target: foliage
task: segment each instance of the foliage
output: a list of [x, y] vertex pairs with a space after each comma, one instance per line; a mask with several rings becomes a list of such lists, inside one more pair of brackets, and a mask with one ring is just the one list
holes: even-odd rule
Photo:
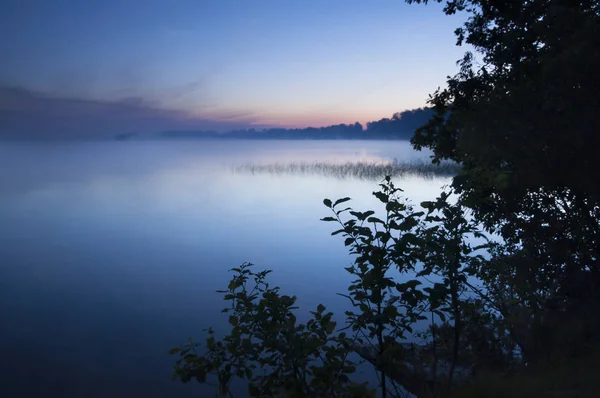
[[[600, 2], [589, 0], [572, 1], [554, 0], [504, 1], [480, 0], [447, 0], [444, 11], [448, 14], [463, 12], [469, 16], [465, 25], [456, 31], [458, 44], [470, 44], [478, 54], [465, 53], [459, 74], [448, 79], [446, 87], [434, 93], [428, 102], [437, 113], [429, 122], [417, 130], [412, 140], [414, 147], [432, 149], [434, 163], [448, 158], [461, 164], [461, 172], [453, 180], [453, 186], [463, 204], [473, 209], [475, 217], [491, 232], [498, 232], [505, 242], [494, 251], [492, 262], [481, 276], [506, 317], [515, 312], [521, 313], [517, 333], [529, 362], [541, 361], [548, 356], [566, 354], [552, 351], [559, 346], [548, 342], [557, 324], [565, 323], [581, 325], [562, 336], [572, 341], [596, 339], [600, 311], [600, 165], [596, 151], [600, 144], [600, 99], [598, 95], [600, 60]], [[408, 0], [409, 3], [428, 3], [420, 0]], [[582, 347], [573, 347], [573, 353]]]
[[[346, 244], [356, 256], [355, 265], [346, 269], [358, 278], [351, 284], [349, 298], [354, 306], [362, 311], [358, 314], [351, 311], [347, 314], [350, 323], [355, 330], [367, 329], [369, 338], [382, 359], [395, 357], [385, 353], [389, 346], [397, 348], [397, 344], [388, 344], [388, 339], [396, 343], [406, 338], [405, 332], [412, 332], [413, 324], [428, 318], [423, 315], [425, 311], [430, 311], [445, 321], [447, 316], [451, 319], [454, 336], [449, 372], [446, 376], [451, 384], [460, 351], [461, 319], [461, 296], [468, 288], [467, 278], [476, 274], [483, 260], [482, 255], [473, 253], [487, 245], [473, 248], [468, 240], [471, 236], [483, 238], [471, 220], [467, 219], [464, 209], [459, 203], [449, 204], [450, 193], [443, 192], [435, 202], [424, 202], [420, 205], [425, 211], [414, 212], [412, 207], [398, 195], [401, 191], [387, 177], [374, 194], [385, 206], [387, 216], [383, 220], [373, 216], [374, 212], [355, 212], [350, 209], [336, 210], [338, 205], [345, 202], [346, 198], [333, 202], [325, 202], [334, 212], [335, 216], [323, 220], [338, 222], [344, 227], [333, 234], [343, 233]], [[388, 276], [390, 266], [403, 273], [415, 274], [417, 278], [398, 283]], [[421, 279], [432, 275], [441, 278], [441, 282], [419, 288], [422, 284]], [[394, 361], [375, 364], [381, 370], [398, 366]], [[347, 211], [354, 217], [344, 223], [339, 216]], [[363, 226], [365, 222], [372, 224], [371, 228]], [[390, 288], [401, 294], [391, 294]], [[383, 370], [382, 381], [386, 380]]]
[[207, 375], [216, 375], [221, 396], [231, 395], [230, 384], [234, 376], [247, 381], [249, 394], [253, 397], [277, 397], [284, 393], [290, 397], [342, 397], [369, 396], [369, 391], [365, 386], [350, 382], [347, 374], [355, 372], [356, 363], [348, 359], [352, 341], [343, 333], [333, 333], [337, 324], [331, 320], [333, 314], [320, 305], [312, 313], [312, 318], [305, 324], [297, 323], [294, 313], [296, 297], [281, 295], [278, 287], [271, 287], [265, 279], [270, 271], [254, 272], [252, 264], [246, 263], [233, 269], [234, 275], [227, 290], [220, 291], [231, 306], [222, 311], [229, 314], [229, 323], [232, 328], [230, 333], [220, 340], [216, 339], [214, 330], [209, 329], [204, 353], [198, 354], [201, 344], [193, 342], [170, 351], [180, 356], [175, 369], [175, 376], [184, 382], [194, 379], [201, 383], [207, 382]]
[[[396, 365], [392, 360], [397, 356], [397, 345], [391, 343], [404, 339], [406, 332], [412, 332], [413, 323], [425, 318], [422, 314], [425, 310], [423, 304], [426, 295], [417, 287], [422, 283], [415, 279], [402, 282], [395, 281], [390, 275], [390, 268], [395, 268], [402, 274], [414, 272], [417, 258], [411, 255], [419, 242], [419, 238], [414, 234], [421, 223], [419, 218], [423, 213], [413, 212], [411, 206], [403, 201], [399, 194], [401, 190], [393, 185], [389, 177], [380, 185], [381, 190], [373, 193], [385, 206], [385, 219], [376, 218], [374, 211], [361, 212], [339, 207], [351, 198], [345, 198], [332, 202], [326, 199], [323, 203], [332, 210], [334, 217], [324, 217], [324, 221], [339, 223], [342, 228], [333, 232], [333, 235], [342, 234], [351, 254], [355, 256], [354, 265], [345, 269], [355, 277], [349, 287], [347, 297], [358, 311], [346, 311], [349, 327], [362, 334], [377, 354], [375, 365], [380, 370], [381, 387], [385, 397], [387, 373]], [[353, 217], [346, 221], [341, 220], [346, 212]]]
[[[481, 236], [459, 203], [449, 204], [450, 194], [444, 192], [436, 201], [422, 203], [418, 212], [401, 196], [401, 192], [387, 176], [374, 194], [384, 206], [385, 216], [379, 219], [373, 211], [360, 212], [345, 206], [351, 198], [343, 198], [333, 202], [327, 198], [324, 203], [333, 213], [322, 221], [337, 223], [341, 227], [331, 235], [341, 235], [354, 259], [354, 264], [345, 270], [355, 277], [344, 296], [348, 298], [353, 308], [345, 313], [347, 324], [342, 330], [337, 330], [331, 314], [320, 304], [307, 324], [297, 324], [294, 312], [295, 297], [280, 295], [278, 287], [270, 287], [266, 279], [269, 271], [254, 272], [249, 263], [234, 269], [235, 274], [224, 294], [224, 299], [232, 304], [223, 311], [230, 314], [231, 332], [219, 341], [211, 328], [202, 353], [198, 351], [202, 345], [192, 342], [171, 352], [180, 356], [174, 376], [185, 382], [195, 379], [203, 383], [207, 381], [207, 374], [216, 374], [222, 395], [230, 393], [229, 384], [234, 376], [247, 380], [251, 396], [353, 396], [370, 393], [367, 387], [351, 381], [349, 375], [355, 371], [357, 364], [349, 359], [350, 352], [356, 352], [372, 363], [379, 373], [379, 387], [383, 396], [401, 396], [404, 391], [419, 393], [426, 390], [429, 374], [424, 367], [435, 367], [441, 356], [424, 354], [415, 362], [408, 356], [405, 343], [414, 333], [415, 324], [429, 319], [428, 313], [441, 319], [453, 332], [450, 355], [445, 358], [449, 364], [449, 370], [433, 376], [435, 383], [451, 386], [455, 369], [468, 344], [461, 345], [463, 329], [461, 325], [466, 301], [461, 295], [471, 288], [466, 279], [480, 267], [482, 255], [475, 253], [488, 245], [473, 247], [467, 240], [472, 236]], [[429, 283], [428, 276], [438, 276], [439, 282]]]
[[495, 311], [491, 310], [483, 299], [474, 297], [459, 301], [459, 316], [461, 326], [459, 330], [459, 353], [456, 357], [454, 353], [456, 330], [454, 323], [446, 321], [432, 324], [427, 331], [420, 334], [428, 342], [422, 347], [423, 352], [434, 351], [439, 365], [450, 368], [453, 358], [457, 365], [468, 370], [473, 374], [489, 372], [506, 372], [518, 368], [521, 362], [516, 354], [516, 343], [507, 331], [505, 322]]
[[[437, 114], [427, 125], [417, 130], [412, 142], [418, 148], [427, 147], [433, 150], [436, 160], [448, 158], [463, 163], [467, 173], [454, 184], [472, 195], [494, 192], [511, 208], [516, 200], [533, 190], [543, 187], [551, 191], [568, 187], [577, 193], [598, 194], [598, 183], [592, 170], [597, 170], [595, 152], [599, 142], [598, 130], [600, 123], [597, 112], [599, 101], [596, 88], [600, 78], [596, 72], [600, 63], [600, 9], [598, 1], [531, 0], [522, 2], [483, 0], [447, 0], [445, 10], [449, 14], [461, 11], [469, 15], [468, 22], [456, 31], [458, 44], [469, 43], [480, 55], [476, 57], [468, 51], [461, 62], [461, 72], [449, 78], [445, 89], [437, 91], [429, 100]], [[485, 197], [473, 197], [474, 205]], [[409, 4], [422, 1], [408, 0]]]
[[[459, 200], [449, 192], [442, 192], [436, 200], [421, 202], [419, 212], [401, 196], [402, 191], [387, 176], [374, 194], [386, 210], [381, 218], [373, 211], [356, 211], [346, 206], [350, 198], [323, 201], [333, 214], [322, 220], [340, 225], [331, 235], [341, 235], [355, 262], [345, 270], [355, 277], [345, 294], [353, 308], [345, 313], [347, 326], [338, 330], [331, 314], [320, 304], [307, 323], [296, 323], [296, 298], [279, 294], [279, 287], [271, 287], [266, 278], [270, 271], [255, 272], [249, 263], [233, 269], [235, 274], [226, 291], [220, 291], [231, 305], [222, 312], [229, 313], [230, 333], [219, 340], [211, 328], [201, 353], [201, 344], [193, 342], [171, 351], [179, 356], [174, 375], [186, 383], [193, 379], [205, 384], [208, 374], [216, 376], [221, 394], [231, 394], [230, 384], [234, 376], [247, 381], [250, 395], [258, 397], [299, 396], [371, 396], [373, 392], [368, 385], [356, 383], [352, 376], [358, 363], [350, 358], [357, 353], [372, 364], [378, 373], [381, 396], [402, 396], [407, 392], [420, 396], [447, 394], [471, 375], [511, 371], [523, 366], [517, 354], [528, 355], [531, 341], [542, 334], [534, 334], [536, 324], [517, 310], [532, 307], [542, 293], [526, 289], [519, 284], [520, 276], [507, 274], [502, 266], [508, 246], [490, 242]], [[511, 291], [529, 292], [530, 296], [524, 304], [515, 300], [520, 295], [506, 296]], [[431, 319], [428, 330], [417, 332], [414, 327]], [[408, 340], [419, 336], [425, 340], [421, 345], [408, 344]], [[483, 290], [476, 286], [474, 278], [488, 287]], [[523, 255], [523, 250], [517, 250], [514, 255]]]
[[545, 397], [568, 398], [597, 398], [600, 384], [596, 369], [600, 366], [598, 351], [597, 349], [589, 355], [576, 361], [570, 360], [557, 363], [549, 363], [533, 369], [524, 369], [518, 372], [514, 372], [508, 375], [503, 371], [485, 371], [469, 382], [457, 387], [449, 396], [459, 398], [504, 398], [508, 397], [515, 398]]

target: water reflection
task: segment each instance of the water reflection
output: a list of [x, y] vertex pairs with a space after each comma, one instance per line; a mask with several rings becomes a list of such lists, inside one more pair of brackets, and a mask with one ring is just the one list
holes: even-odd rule
[[[321, 200], [351, 195], [355, 208], [366, 209], [378, 205], [370, 193], [377, 188], [373, 181], [342, 180], [316, 175], [243, 175], [230, 173], [230, 165], [248, 162], [307, 161], [407, 158], [423, 156], [411, 152], [407, 143], [353, 142], [142, 142], [44, 145], [16, 144], [0, 146], [0, 309], [3, 321], [0, 325], [1, 386], [12, 395], [125, 396], [182, 396], [198, 394], [200, 388], [171, 383], [172, 358], [165, 354], [170, 347], [209, 326], [223, 327], [220, 311], [222, 303], [214, 290], [223, 287], [229, 278], [228, 269], [249, 260], [261, 268], [275, 269], [272, 280], [299, 297], [301, 308], [307, 310], [323, 301], [334, 311], [347, 304], [334, 293], [345, 291], [349, 280], [342, 268], [350, 259], [339, 237], [329, 237], [331, 226], [318, 220], [328, 213]], [[408, 178], [397, 182], [414, 201], [429, 199], [449, 180]]]

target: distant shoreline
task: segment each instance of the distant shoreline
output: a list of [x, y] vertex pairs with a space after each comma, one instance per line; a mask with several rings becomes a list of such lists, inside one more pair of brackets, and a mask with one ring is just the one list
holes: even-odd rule
[[242, 136], [236, 137], [227, 137], [221, 136], [219, 137], [171, 137], [167, 138], [163, 137], [158, 137], [154, 140], [163, 140], [167, 141], [178, 140], [184, 141], [185, 140], [214, 140], [227, 141], [242, 140], [265, 141], [330, 141], [341, 140], [364, 141], [371, 141], [375, 140], [382, 141], [409, 141], [410, 138], [380, 137], [312, 137], [246, 137]]
[[365, 127], [357, 122], [353, 124], [340, 124], [321, 127], [291, 128], [274, 127], [257, 130], [253, 128], [242, 129], [225, 132], [220, 132], [209, 130], [170, 130], [151, 135], [132, 133], [124, 133], [113, 136], [115, 140], [147, 139], [176, 140], [190, 139], [197, 140], [233, 140], [237, 139], [256, 140], [410, 140], [417, 129], [427, 123], [433, 115], [433, 110], [428, 108], [419, 108], [396, 113], [390, 118], [384, 118], [377, 121], [368, 122]]
[[314, 137], [298, 136], [278, 136], [238, 135], [231, 135], [228, 133], [206, 134], [191, 134], [188, 133], [179, 135], [163, 135], [165, 134], [156, 135], [117, 134], [112, 141], [216, 141], [240, 141], [244, 140], [255, 141], [334, 141], [338, 140], [355, 141], [410, 141], [411, 135], [393, 136], [372, 136], [366, 135], [358, 137], [336, 136], [318, 136]]

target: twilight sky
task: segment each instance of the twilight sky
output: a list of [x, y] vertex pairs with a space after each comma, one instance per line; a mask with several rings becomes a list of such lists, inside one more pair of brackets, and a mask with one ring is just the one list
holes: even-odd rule
[[3, 0], [0, 7], [0, 137], [52, 137], [89, 136], [127, 132], [150, 132], [168, 129], [191, 128], [224, 130], [241, 127], [270, 125], [299, 126], [362, 122], [388, 117], [395, 112], [424, 105], [428, 94], [444, 83], [446, 76], [456, 71], [455, 62], [466, 49], [456, 47], [453, 32], [463, 21], [463, 16], [446, 17], [438, 4], [408, 5], [402, 0], [123, 0]]

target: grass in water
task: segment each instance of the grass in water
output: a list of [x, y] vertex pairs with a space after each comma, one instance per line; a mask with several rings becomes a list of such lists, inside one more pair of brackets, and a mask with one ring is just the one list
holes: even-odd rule
[[342, 179], [349, 178], [354, 178], [368, 180], [379, 180], [388, 175], [394, 177], [415, 176], [423, 178], [450, 177], [456, 175], [460, 168], [458, 164], [450, 162], [444, 162], [439, 165], [433, 164], [427, 160], [409, 161], [401, 161], [395, 159], [390, 161], [372, 162], [366, 162], [362, 161], [341, 163], [323, 162], [300, 162], [261, 164], [249, 163], [233, 167], [233, 172], [259, 174], [267, 173], [279, 175], [283, 174], [304, 175], [320, 175]]

